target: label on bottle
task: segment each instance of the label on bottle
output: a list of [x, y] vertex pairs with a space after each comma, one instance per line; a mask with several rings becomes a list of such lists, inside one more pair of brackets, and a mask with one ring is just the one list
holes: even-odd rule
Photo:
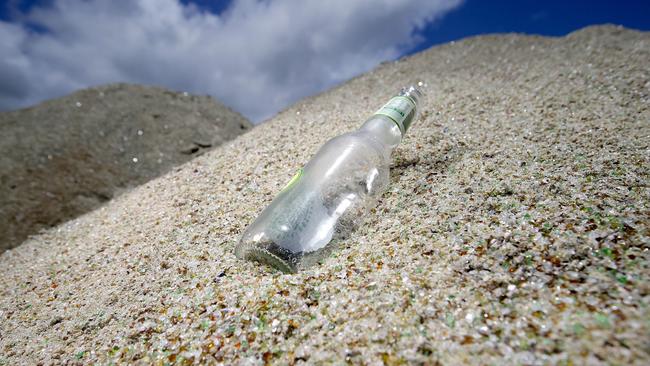
[[399, 126], [403, 134], [409, 126], [404, 124], [407, 117], [415, 107], [414, 101], [410, 98], [406, 96], [397, 96], [394, 97], [380, 109], [375, 113], [387, 116], [392, 120]]
[[281, 193], [285, 191], [290, 188], [298, 182], [302, 176], [303, 172], [303, 170], [301, 167], [285, 186], [280, 192]]

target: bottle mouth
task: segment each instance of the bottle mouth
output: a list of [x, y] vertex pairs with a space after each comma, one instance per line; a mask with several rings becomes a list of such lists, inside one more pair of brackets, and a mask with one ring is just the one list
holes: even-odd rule
[[[415, 103], [416, 105], [419, 104], [420, 99], [424, 96], [420, 89], [413, 85], [411, 85], [411, 86], [403, 88], [400, 93], [399, 95], [408, 97], [412, 99]], [[420, 83], [419, 81], [418, 86], [422, 86], [424, 85], [421, 81]]]

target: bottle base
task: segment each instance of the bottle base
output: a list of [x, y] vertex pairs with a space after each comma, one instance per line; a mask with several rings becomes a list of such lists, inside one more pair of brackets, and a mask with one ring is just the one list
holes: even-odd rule
[[272, 242], [268, 242], [264, 243], [255, 243], [245, 244], [241, 243], [242, 247], [241, 249], [236, 251], [237, 256], [243, 259], [255, 261], [268, 265], [285, 273], [294, 273], [298, 272], [298, 265], [300, 254], [292, 253]]

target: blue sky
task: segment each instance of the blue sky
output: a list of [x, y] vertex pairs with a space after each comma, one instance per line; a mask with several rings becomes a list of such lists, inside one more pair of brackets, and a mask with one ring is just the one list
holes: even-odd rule
[[539, 1], [525, 0], [515, 1], [493, 0], [469, 0], [449, 13], [438, 22], [430, 25], [423, 32], [426, 41], [413, 49], [415, 53], [431, 46], [475, 35], [490, 33], [501, 33], [512, 32], [553, 36], [561, 36], [590, 25], [611, 23], [639, 30], [650, 30], [650, 1], [640, 0], [627, 1], [583, 0], [569, 0], [559, 1], [555, 0]]
[[[433, 22], [422, 30], [423, 42], [407, 51], [407, 54], [415, 53], [436, 45], [476, 35], [494, 33], [506, 33], [511, 32], [552, 36], [563, 36], [573, 31], [590, 25], [610, 23], [640, 30], [650, 31], [650, 1], [638, 0], [629, 1], [599, 0], [545, 0], [470, 0], [464, 2], [437, 22]], [[205, 9], [219, 13], [226, 9], [232, 1], [190, 0], [183, 0], [182, 3], [194, 3]]]
[[[513, 32], [551, 36], [561, 36], [590, 25], [611, 23], [635, 29], [650, 31], [650, 1], [638, 0], [617, 1], [613, 0], [545, 0], [470, 0], [464, 2], [437, 22], [433, 22], [421, 32], [425, 40], [407, 53], [415, 53], [436, 45], [480, 34]], [[232, 1], [183, 0], [182, 3], [194, 3], [211, 11], [222, 12]]]
[[305, 96], [312, 95], [371, 69], [383, 61], [391, 60], [426, 49], [434, 45], [478, 34], [512, 32], [559, 36], [589, 25], [611, 23], [642, 30], [650, 30], [650, 18], [646, 1], [585, 1], [389, 0], [330, 0], [326, 1], [274, 0], [261, 1], [249, 0], [222, 1], [196, 0], [9, 0], [0, 5], [0, 98], [0, 109], [8, 110], [27, 106], [43, 100], [64, 95], [81, 88], [113, 82], [128, 82], [162, 86], [176, 90], [213, 96], [256, 122], [260, 122]]

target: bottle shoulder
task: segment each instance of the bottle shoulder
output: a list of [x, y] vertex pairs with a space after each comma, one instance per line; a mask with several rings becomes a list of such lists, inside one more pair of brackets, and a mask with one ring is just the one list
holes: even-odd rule
[[352, 153], [352, 151], [357, 151], [357, 154], [365, 155], [370, 153], [375, 154], [384, 158], [388, 159], [392, 150], [384, 144], [372, 134], [362, 130], [356, 130], [334, 137], [324, 144], [319, 151], [324, 150], [329, 150]]

